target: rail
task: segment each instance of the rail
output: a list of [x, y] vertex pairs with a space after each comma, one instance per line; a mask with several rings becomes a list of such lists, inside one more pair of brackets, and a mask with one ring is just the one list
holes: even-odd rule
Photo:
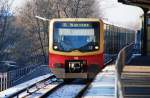
[[123, 70], [123, 66], [124, 67], [126, 63], [128, 63], [132, 55], [132, 51], [134, 47], [134, 44], [133, 43], [125, 47], [119, 52], [116, 62], [115, 66], [116, 64], [115, 69], [116, 67], [116, 82], [115, 86], [116, 84], [115, 89], [116, 98], [123, 98], [123, 94], [124, 96], [123, 92], [124, 92], [122, 85], [121, 78], [121, 74]]
[[37, 65], [33, 65], [31, 66], [25, 66], [25, 67], [10, 71], [2, 73], [0, 73], [0, 91], [2, 91], [10, 87], [14, 86], [13, 83], [13, 82], [23, 76], [31, 71], [35, 68], [37, 67]]
[[46, 98], [51, 94], [58, 90], [60, 88], [64, 86], [65, 84], [66, 86], [65, 82], [62, 82], [50, 90], [46, 92], [44, 92], [46, 93], [42, 95], [38, 98]]
[[74, 97], [77, 98], [82, 98], [82, 97], [86, 91], [89, 87], [91, 83], [93, 80], [90, 81], [89, 80], [85, 87], [81, 89], [81, 91]]
[[39, 88], [38, 89], [37, 84], [48, 80], [51, 78], [55, 77], [54, 76], [53, 74], [46, 74], [48, 75], [41, 76], [37, 78], [31, 80], [27, 82], [21, 84], [13, 87], [1, 92], [0, 93], [1, 98], [11, 98], [16, 97], [14, 98], [19, 98], [19, 95], [24, 92], [26, 91], [30, 93], [29, 90], [31, 88], [35, 86], [35, 88], [36, 86], [38, 90]]

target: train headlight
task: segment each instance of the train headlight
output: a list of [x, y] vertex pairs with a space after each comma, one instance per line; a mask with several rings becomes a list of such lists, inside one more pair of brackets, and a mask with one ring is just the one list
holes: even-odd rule
[[58, 49], [58, 46], [54, 46], [54, 49]]
[[99, 46], [95, 46], [95, 49], [98, 50], [99, 48]]

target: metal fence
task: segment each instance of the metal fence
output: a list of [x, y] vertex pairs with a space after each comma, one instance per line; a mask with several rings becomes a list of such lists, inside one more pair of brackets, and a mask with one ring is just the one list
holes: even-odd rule
[[119, 53], [118, 57], [116, 61], [116, 65], [115, 63], [116, 67], [116, 89], [115, 87], [116, 91], [116, 98], [123, 98], [124, 92], [124, 90], [122, 84], [121, 78], [121, 74], [126, 63], [128, 63], [131, 58], [132, 54], [132, 51], [134, 47], [134, 44], [131, 44], [127, 46], [122, 49]]
[[7, 88], [8, 84], [7, 86], [8, 77], [7, 79], [7, 73], [0, 73], [0, 91], [1, 91]]
[[4, 73], [0, 73], [0, 91], [2, 91], [10, 87], [14, 86], [13, 83], [14, 81], [20, 78], [25, 75], [31, 71], [38, 66], [36, 65], [33, 65], [29, 66], [25, 66], [25, 67], [10, 71]]

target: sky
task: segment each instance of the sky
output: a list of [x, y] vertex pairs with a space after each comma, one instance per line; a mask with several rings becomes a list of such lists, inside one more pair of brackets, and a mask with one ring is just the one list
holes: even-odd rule
[[11, 0], [9, 1], [13, 1], [12, 8], [15, 9], [24, 5], [24, 2], [28, 0]]
[[123, 26], [124, 27], [136, 29], [136, 30], [141, 28], [141, 17], [143, 14], [143, 10], [140, 8], [135, 6], [127, 5], [120, 3], [117, 2], [117, 0], [103, 0], [103, 3], [101, 0], [97, 0], [96, 5], [95, 3], [95, 7], [99, 9], [99, 12], [97, 12], [97, 15], [104, 20], [109, 22], [110, 23]]
[[[143, 12], [141, 8], [133, 6], [122, 4], [117, 2], [117, 0], [96, 0], [96, 2], [94, 6], [96, 10], [96, 14], [97, 13], [99, 18], [101, 18], [106, 21], [110, 23], [123, 26], [123, 27], [132, 28], [136, 29], [136, 30], [141, 28], [141, 21], [140, 16], [144, 15], [143, 14]], [[24, 3], [27, 0], [14, 0], [12, 7], [14, 8], [19, 7], [21, 7]]]

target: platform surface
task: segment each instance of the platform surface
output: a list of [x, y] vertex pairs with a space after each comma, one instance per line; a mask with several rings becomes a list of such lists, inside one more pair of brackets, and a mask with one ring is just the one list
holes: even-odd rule
[[90, 87], [85, 94], [83, 98], [115, 98], [115, 65], [110, 65], [103, 69], [103, 71], [98, 74], [95, 79], [90, 86]]

